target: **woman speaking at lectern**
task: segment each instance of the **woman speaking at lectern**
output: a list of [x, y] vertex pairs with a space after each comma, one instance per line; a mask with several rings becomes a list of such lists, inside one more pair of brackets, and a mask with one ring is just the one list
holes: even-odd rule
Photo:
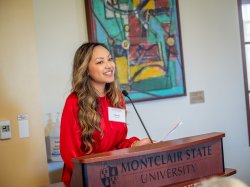
[[100, 43], [85, 43], [78, 48], [75, 54], [74, 59], [72, 77], [72, 91], [66, 100], [62, 115], [60, 131], [60, 150], [64, 165], [62, 176], [62, 181], [67, 185], [69, 185], [74, 166], [72, 160], [72, 158], [83, 156], [89, 154], [104, 152], [119, 149], [142, 145], [150, 143], [150, 140], [147, 138], [140, 140], [136, 137], [126, 138], [127, 134], [127, 127], [125, 121], [125, 101], [120, 91], [117, 86], [115, 79], [115, 64], [109, 51], [106, 46]]

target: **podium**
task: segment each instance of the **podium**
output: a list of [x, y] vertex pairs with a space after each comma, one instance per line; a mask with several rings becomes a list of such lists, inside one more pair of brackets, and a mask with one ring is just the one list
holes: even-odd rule
[[202, 179], [217, 175], [218, 176], [228, 176], [236, 173], [235, 169], [225, 169], [224, 165], [223, 148], [223, 142], [222, 140], [225, 135], [224, 133], [215, 132], [206, 134], [188, 137], [136, 147], [123, 149], [85, 156], [73, 159], [74, 165], [74, 169], [70, 185], [72, 187], [95, 186], [112, 187], [110, 186], [125, 187], [134, 187], [143, 186], [147, 187], [170, 186], [188, 186], [200, 181]]

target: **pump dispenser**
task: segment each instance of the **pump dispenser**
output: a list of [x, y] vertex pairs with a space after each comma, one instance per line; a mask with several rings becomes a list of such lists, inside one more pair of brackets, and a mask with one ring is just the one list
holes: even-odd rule
[[48, 119], [47, 130], [49, 129], [49, 135], [50, 136], [46, 137], [46, 141], [47, 151], [48, 161], [62, 161], [62, 159], [60, 153], [60, 114], [58, 111], [56, 114], [56, 119], [55, 123], [52, 119], [51, 113], [48, 114]]
[[57, 114], [55, 123], [52, 123], [52, 127], [49, 134], [50, 137], [59, 138], [60, 136], [60, 122], [59, 117], [60, 113], [58, 111]]

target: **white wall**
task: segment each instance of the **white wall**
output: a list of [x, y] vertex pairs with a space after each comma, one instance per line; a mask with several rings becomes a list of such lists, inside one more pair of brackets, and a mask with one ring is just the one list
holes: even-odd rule
[[39, 74], [41, 82], [41, 91], [44, 116], [44, 123], [46, 124], [48, 117], [47, 113], [51, 113], [55, 122], [56, 114], [58, 112], [62, 112], [64, 101], [68, 94], [71, 88], [71, 84], [70, 80], [73, 58], [74, 53], [81, 43], [88, 40], [86, 27], [85, 8], [83, 2], [80, 0], [42, 0], [44, 1], [37, 0], [33, 0], [33, 7], [34, 11], [38, 46]]
[[[162, 136], [179, 117], [185, 123], [169, 136], [170, 139], [194, 135], [211, 132], [225, 132], [224, 144], [225, 166], [229, 168], [234, 168], [238, 170], [235, 176], [245, 181], [250, 185], [250, 148], [248, 145], [248, 139], [245, 106], [239, 30], [237, 6], [237, 0], [179, 0], [185, 72], [187, 96], [161, 100], [136, 103], [137, 108], [152, 137], [156, 139]], [[86, 22], [84, 7], [81, 0], [56, 0], [52, 1], [48, 0], [41, 1], [33, 0], [36, 22], [39, 58], [39, 69], [40, 73], [44, 119], [46, 113], [50, 112], [54, 113], [62, 110], [65, 98], [70, 90], [70, 80], [71, 66], [74, 52], [81, 43], [87, 41]], [[146, 136], [134, 111], [131, 105], [128, 105], [128, 116], [129, 136], [135, 135], [142, 138]], [[205, 90], [205, 103], [201, 104], [189, 104], [189, 91]]]

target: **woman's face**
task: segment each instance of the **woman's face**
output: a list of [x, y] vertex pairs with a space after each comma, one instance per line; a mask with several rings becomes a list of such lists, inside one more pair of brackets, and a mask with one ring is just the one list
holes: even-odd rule
[[92, 57], [89, 63], [88, 68], [89, 77], [91, 78], [94, 87], [95, 86], [105, 86], [106, 83], [110, 83], [114, 81], [115, 65], [114, 61], [113, 61], [112, 57], [107, 49], [102, 46], [96, 46], [93, 51]]

